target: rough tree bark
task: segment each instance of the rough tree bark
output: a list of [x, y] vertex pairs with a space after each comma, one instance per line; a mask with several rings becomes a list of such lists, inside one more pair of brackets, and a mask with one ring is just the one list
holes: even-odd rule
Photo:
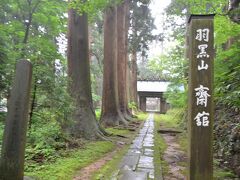
[[131, 77], [130, 79], [131, 74], [129, 64], [127, 64], [127, 75], [126, 73], [127, 79], [127, 84], [126, 82], [127, 86], [126, 84], [127, 92], [127, 101], [128, 103], [131, 102], [131, 90], [130, 89], [131, 85], [130, 81], [131, 83]]
[[130, 117], [134, 117], [131, 111], [128, 107], [128, 103], [131, 101], [130, 98], [130, 82], [131, 82], [129, 78], [130, 78], [130, 74], [129, 61], [128, 44], [128, 33], [130, 25], [130, 0], [125, 0], [125, 47], [126, 52], [125, 56], [126, 60], [126, 92], [127, 90], [126, 94], [127, 104], [126, 109], [127, 113]]
[[136, 51], [133, 51], [132, 54], [132, 89], [131, 87], [132, 93], [132, 101], [137, 104], [138, 100], [137, 102], [137, 55]]
[[67, 55], [68, 61], [68, 73], [70, 80], [69, 87], [72, 98], [75, 100], [76, 109], [73, 115], [73, 122], [70, 126], [71, 134], [75, 137], [82, 137], [86, 139], [97, 139], [103, 137], [103, 133], [96, 119], [94, 110], [93, 109], [91, 89], [90, 72], [89, 52], [88, 33], [88, 19], [86, 14], [78, 15], [76, 11], [71, 8], [68, 13], [68, 51]]
[[108, 126], [115, 126], [121, 124], [127, 124], [127, 122], [122, 115], [119, 108], [118, 86], [117, 79], [117, 11], [116, 7], [111, 7], [106, 10], [105, 16], [104, 27], [104, 66], [103, 87], [102, 112], [100, 121], [103, 125]]
[[127, 55], [126, 38], [127, 38], [126, 33], [128, 33], [128, 31], [126, 31], [126, 24], [125, 26], [126, 20], [126, 2], [122, 2], [124, 3], [119, 4], [117, 8], [117, 67], [118, 87], [119, 103], [119, 107], [121, 112], [126, 120], [131, 120], [131, 118], [128, 114], [127, 109]]

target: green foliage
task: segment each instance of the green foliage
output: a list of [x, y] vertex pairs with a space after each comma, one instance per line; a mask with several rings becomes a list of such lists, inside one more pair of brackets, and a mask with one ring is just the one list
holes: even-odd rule
[[[239, 45], [238, 39], [240, 32], [239, 24], [233, 23], [229, 18], [227, 14], [227, 2], [222, 0], [214, 1], [205, 0], [201, 1], [194, 1], [190, 0], [186, 1], [178, 0], [174, 0], [167, 9], [168, 15], [172, 21], [176, 16], [184, 18], [190, 14], [203, 14], [216, 13], [214, 22], [215, 28], [215, 44], [216, 50], [215, 69], [214, 73], [215, 79], [214, 78], [215, 86], [215, 98], [218, 104], [226, 105], [226, 106], [234, 108], [239, 108], [240, 104], [240, 90], [238, 85], [240, 72], [238, 60], [239, 49]], [[181, 31], [177, 31], [183, 27], [187, 27], [184, 20], [181, 26], [174, 26], [174, 31], [177, 38], [184, 42], [184, 36], [181, 35]], [[177, 66], [176, 70], [180, 72], [183, 69]], [[179, 105], [184, 104], [179, 102], [173, 102]], [[185, 99], [180, 93], [180, 99]], [[183, 51], [184, 46], [180, 46]], [[170, 95], [167, 97], [171, 97]], [[174, 98], [171, 99], [174, 100]]]
[[165, 92], [164, 96], [171, 105], [172, 107], [177, 108], [181, 108], [186, 107], [187, 103], [187, 92], [185, 91], [183, 86], [181, 85], [183, 84], [177, 83], [171, 83], [168, 87], [167, 92]]
[[[233, 108], [239, 108], [240, 106], [240, 100], [239, 102], [240, 94], [240, 89], [238, 85], [240, 78], [239, 80], [240, 71], [239, 60], [236, 55], [240, 53], [239, 49], [240, 43], [236, 40], [233, 39], [237, 39], [240, 33], [239, 29], [239, 25], [229, 22], [225, 22], [226, 24], [226, 30], [224, 33], [219, 26], [219, 31], [217, 31], [217, 34], [219, 38], [216, 38], [216, 43], [220, 43], [216, 45], [218, 45], [216, 58], [215, 65], [215, 94], [218, 104], [223, 104]], [[228, 42], [232, 44], [231, 46], [226, 48], [224, 43], [225, 43]], [[220, 18], [222, 19], [216, 19], [216, 24], [222, 22], [222, 23], [225, 21], [219, 21], [224, 18]], [[226, 41], [217, 40], [222, 38], [219, 37], [221, 37]]]
[[184, 118], [185, 109], [181, 108], [173, 108], [175, 109], [171, 109], [166, 112], [168, 113], [159, 116], [159, 119], [161, 119], [161, 123], [164, 127], [171, 128], [179, 128], [184, 124], [182, 123], [186, 123], [186, 120]]
[[142, 57], [147, 57], [147, 52], [149, 49], [149, 43], [156, 39], [156, 38], [157, 37], [152, 35], [152, 30], [156, 28], [154, 24], [154, 21], [150, 10], [148, 6], [149, 0], [145, 1], [147, 2], [141, 1], [143, 2], [135, 1], [131, 1], [130, 6], [130, 21], [129, 42], [129, 48], [130, 52], [140, 52]]
[[100, 120], [101, 114], [101, 109], [96, 109], [95, 112], [97, 120]]
[[236, 177], [232, 171], [230, 169], [226, 168], [225, 169], [219, 168], [221, 165], [221, 163], [216, 159], [214, 159], [214, 173], [213, 175], [214, 179], [232, 179], [236, 178]]
[[73, 8], [78, 10], [79, 14], [86, 13], [87, 13], [91, 21], [98, 16], [100, 15], [103, 10], [109, 7], [116, 5], [121, 2], [123, 1], [121, 0], [93, 0], [89, 1], [81, 0], [72, 0], [70, 3], [70, 8]]
[[138, 112], [137, 115], [137, 119], [142, 120], [140, 121], [145, 121], [147, 119], [148, 115], [148, 113], [140, 112]]
[[128, 103], [128, 108], [132, 110], [137, 110], [137, 106], [136, 102], [132, 101]]
[[181, 42], [177, 42], [177, 46], [166, 52], [166, 53], [149, 60], [147, 66], [147, 67], [153, 75], [155, 74], [159, 76], [161, 80], [166, 80], [170, 81], [170, 85], [168, 87], [167, 91], [164, 95], [167, 99], [168, 102], [174, 107], [182, 107], [186, 106], [187, 98], [187, 93], [186, 89], [187, 85], [187, 77], [188, 65], [187, 61], [184, 57], [184, 43], [182, 40]]

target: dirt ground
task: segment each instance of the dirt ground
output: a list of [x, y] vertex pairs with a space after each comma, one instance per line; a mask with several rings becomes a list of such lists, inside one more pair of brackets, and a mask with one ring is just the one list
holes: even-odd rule
[[[115, 135], [112, 139], [116, 144], [116, 145], [115, 149], [111, 152], [110, 152], [105, 155], [100, 159], [82, 169], [78, 171], [73, 179], [74, 180], [91, 180], [91, 178], [94, 172], [95, 172], [101, 168], [114, 157], [117, 153], [121, 151], [125, 145], [130, 143], [132, 138], [131, 136], [131, 138], [120, 135]], [[133, 132], [132, 134], [134, 134], [136, 130], [136, 133], [142, 125], [142, 122], [136, 121], [131, 121], [133, 122], [129, 123], [128, 127], [125, 127], [123, 128]], [[124, 127], [118, 127], [118, 128], [122, 128]], [[131, 135], [133, 136], [135, 135]]]
[[177, 139], [176, 134], [170, 133], [166, 133], [168, 134], [161, 134], [165, 141], [167, 145], [167, 148], [164, 153], [163, 156], [164, 161], [166, 161], [169, 167], [169, 169], [168, 174], [164, 176], [164, 180], [186, 180], [186, 178], [182, 173], [185, 169], [185, 167], [181, 165], [181, 162], [186, 162], [187, 160], [186, 154], [180, 149], [180, 145], [177, 143]]
[[74, 180], [90, 180], [93, 173], [98, 170], [102, 167], [109, 161], [110, 161], [115, 154], [122, 148], [123, 144], [118, 144], [116, 149], [113, 151], [108, 153], [102, 158], [86, 167], [80, 170], [77, 174], [73, 179]]

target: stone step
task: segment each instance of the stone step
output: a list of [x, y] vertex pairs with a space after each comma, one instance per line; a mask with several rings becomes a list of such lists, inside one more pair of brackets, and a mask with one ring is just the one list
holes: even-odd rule
[[120, 172], [119, 178], [117, 179], [122, 180], [147, 180], [148, 178], [148, 173], [140, 171], [122, 170], [124, 171]]

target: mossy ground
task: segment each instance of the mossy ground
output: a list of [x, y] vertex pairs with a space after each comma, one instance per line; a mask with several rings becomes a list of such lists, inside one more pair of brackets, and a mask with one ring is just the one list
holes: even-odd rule
[[142, 120], [142, 121], [146, 120], [149, 114], [144, 112], [138, 112], [137, 117], [138, 120]]
[[168, 167], [167, 163], [163, 160], [162, 155], [166, 149], [167, 147], [167, 145], [164, 140], [159, 134], [157, 131], [160, 126], [161, 121], [161, 117], [157, 114], [155, 114], [154, 117], [155, 122], [154, 137], [154, 159], [155, 173], [155, 177], [159, 177], [167, 172], [168, 172]]
[[41, 166], [41, 169], [36, 168], [35, 171], [31, 172], [25, 172], [25, 175], [35, 177], [42, 180], [68, 180], [72, 179], [76, 172], [78, 170], [84, 167], [98, 159], [106, 153], [110, 151], [115, 147], [114, 143], [105, 141], [99, 141], [95, 142], [91, 142], [87, 143], [85, 147], [80, 149], [76, 149], [70, 153], [67, 157], [59, 158], [53, 163], [46, 163], [45, 165]]

